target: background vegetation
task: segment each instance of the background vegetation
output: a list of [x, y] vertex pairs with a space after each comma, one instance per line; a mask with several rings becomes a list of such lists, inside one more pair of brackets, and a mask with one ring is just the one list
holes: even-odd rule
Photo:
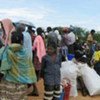
[[[82, 27], [72, 26], [71, 24], [70, 28], [72, 29], [76, 36], [77, 37], [79, 38], [80, 42], [82, 42], [86, 41], [87, 37], [88, 33], [89, 35], [89, 30], [81, 28]], [[96, 31], [94, 35], [94, 39], [98, 42], [100, 42], [100, 31], [98, 31], [94, 30]], [[62, 33], [62, 31], [63, 27], [56, 27], [53, 29], [58, 29], [60, 33], [61, 35]]]

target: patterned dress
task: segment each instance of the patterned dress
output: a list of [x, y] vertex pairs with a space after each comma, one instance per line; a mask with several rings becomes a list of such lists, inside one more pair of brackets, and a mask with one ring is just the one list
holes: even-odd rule
[[[4, 74], [4, 76], [1, 81], [0, 84], [0, 100], [27, 100], [27, 84], [31, 84], [36, 82], [37, 80], [34, 68], [32, 62], [31, 58], [30, 60], [28, 56], [28, 55], [25, 50], [22, 46], [23, 45], [17, 44], [12, 44], [8, 46], [3, 54], [1, 67], [0, 68], [0, 72]], [[4, 48], [1, 48], [0, 50], [0, 54], [1, 54]]]

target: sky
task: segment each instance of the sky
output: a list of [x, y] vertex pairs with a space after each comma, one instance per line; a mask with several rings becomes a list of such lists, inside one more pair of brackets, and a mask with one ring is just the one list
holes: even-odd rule
[[20, 20], [24, 20], [32, 22], [36, 27], [40, 27], [38, 26], [44, 27], [51, 26], [53, 27], [58, 26], [62, 26], [69, 27], [70, 25], [77, 26], [88, 29], [89, 30], [93, 29], [98, 30], [100, 31], [100, 12], [99, 14], [100, 8], [100, 0], [0, 0], [0, 20], [4, 19], [5, 18], [9, 18], [14, 22], [16, 22]]

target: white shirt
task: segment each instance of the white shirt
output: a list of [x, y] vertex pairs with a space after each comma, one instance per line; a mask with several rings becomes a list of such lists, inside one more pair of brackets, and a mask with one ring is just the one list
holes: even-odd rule
[[32, 42], [31, 37], [29, 33], [25, 31], [24, 33], [23, 31], [24, 39], [24, 43], [23, 44], [30, 58], [32, 59]]
[[68, 45], [72, 45], [75, 41], [76, 40], [75, 35], [73, 32], [69, 32], [71, 33], [67, 34], [67, 43]]

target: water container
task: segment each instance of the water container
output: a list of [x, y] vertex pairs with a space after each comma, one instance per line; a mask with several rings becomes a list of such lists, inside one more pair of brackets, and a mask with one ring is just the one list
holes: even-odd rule
[[74, 54], [67, 54], [67, 56], [68, 60], [72, 60], [75, 56]]

